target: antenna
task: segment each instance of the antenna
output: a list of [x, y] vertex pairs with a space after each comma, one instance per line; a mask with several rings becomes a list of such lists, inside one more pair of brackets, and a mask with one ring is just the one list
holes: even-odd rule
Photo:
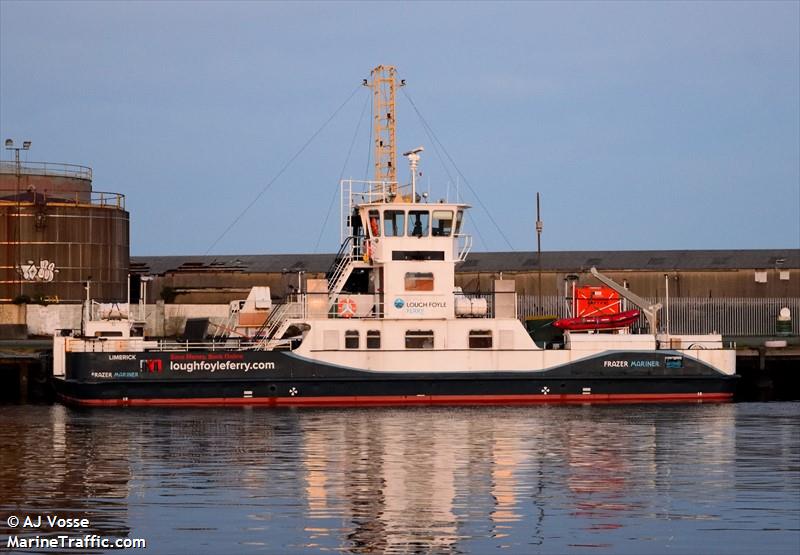
[[540, 314], [543, 314], [542, 299], [542, 275], [541, 252], [541, 236], [543, 229], [543, 223], [540, 214], [540, 193], [537, 191], [536, 198], [536, 221], [537, 243], [537, 255], [538, 277], [538, 303]]

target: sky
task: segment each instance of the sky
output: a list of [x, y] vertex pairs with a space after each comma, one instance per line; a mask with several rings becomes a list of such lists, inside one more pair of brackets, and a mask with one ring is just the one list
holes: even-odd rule
[[[434, 199], [457, 198], [472, 205], [466, 227], [479, 251], [536, 250], [536, 192], [542, 194], [542, 250], [631, 250], [800, 248], [800, 2], [188, 2], [27, 2], [0, 0], [0, 138], [33, 141], [26, 160], [73, 163], [93, 167], [94, 190], [123, 193], [131, 216], [131, 255], [202, 255], [336, 252], [339, 244], [339, 179], [372, 177], [368, 89], [359, 85], [375, 65], [394, 65], [407, 84], [397, 95], [397, 153], [423, 145], [420, 186]], [[399, 178], [410, 179], [401, 156]]]

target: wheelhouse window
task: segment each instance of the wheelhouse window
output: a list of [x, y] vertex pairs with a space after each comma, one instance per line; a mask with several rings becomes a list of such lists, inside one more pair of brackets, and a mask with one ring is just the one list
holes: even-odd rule
[[405, 345], [406, 349], [433, 349], [434, 343], [434, 335], [433, 330], [407, 330], [405, 337]]
[[426, 210], [410, 210], [409, 215], [408, 236], [412, 236], [419, 237], [428, 236], [429, 228], [430, 212]]
[[457, 235], [461, 232], [461, 228], [463, 220], [463, 210], [458, 210], [456, 214], [455, 235]]
[[434, 277], [432, 272], [409, 272], [405, 274], [405, 291], [434, 291]]
[[369, 233], [371, 237], [376, 237], [380, 236], [380, 216], [378, 210], [370, 210], [368, 215], [369, 227]]
[[451, 235], [453, 224], [453, 212], [448, 210], [434, 210], [432, 214], [432, 236], [446, 237]]
[[345, 330], [345, 349], [359, 349], [359, 343], [360, 335], [358, 330]]
[[470, 349], [492, 349], [492, 334], [491, 330], [470, 330], [469, 332], [468, 345]]
[[367, 349], [380, 349], [381, 345], [381, 335], [379, 330], [368, 330], [366, 338], [366, 345]]
[[403, 236], [405, 232], [405, 212], [397, 210], [386, 210], [384, 213], [384, 236], [391, 237]]

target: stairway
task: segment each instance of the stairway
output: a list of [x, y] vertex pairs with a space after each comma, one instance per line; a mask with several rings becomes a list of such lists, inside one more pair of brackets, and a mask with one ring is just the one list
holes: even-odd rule
[[253, 349], [260, 350], [272, 350], [281, 344], [282, 336], [288, 329], [294, 320], [305, 318], [305, 312], [306, 302], [305, 295], [300, 295], [296, 300], [276, 305], [269, 317], [257, 332], [254, 338], [257, 342]]
[[330, 312], [336, 303], [339, 294], [343, 289], [355, 266], [356, 261], [360, 258], [360, 249], [356, 238], [351, 236], [343, 242], [331, 267], [326, 274], [328, 282], [328, 299], [327, 312]]

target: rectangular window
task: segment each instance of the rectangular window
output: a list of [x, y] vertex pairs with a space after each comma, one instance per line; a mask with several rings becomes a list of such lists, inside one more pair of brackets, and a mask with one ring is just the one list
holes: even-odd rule
[[419, 237], [428, 236], [429, 232], [429, 225], [430, 213], [426, 210], [414, 210], [409, 211], [408, 236], [412, 236]]
[[432, 214], [432, 236], [438, 236], [447, 237], [451, 235], [453, 223], [453, 212], [444, 210], [434, 210]]
[[444, 251], [404, 251], [394, 250], [392, 253], [392, 260], [398, 261], [407, 260], [414, 260], [418, 261], [425, 260], [445, 260], [445, 255]]
[[367, 333], [366, 345], [367, 349], [380, 349], [381, 345], [381, 335], [379, 330], [368, 330]]
[[492, 334], [491, 330], [470, 330], [469, 335], [469, 349], [492, 349]]
[[380, 236], [380, 218], [378, 210], [370, 210], [368, 215], [369, 225], [369, 231], [370, 237], [376, 237]]
[[345, 349], [359, 349], [359, 331], [355, 330], [345, 330]]
[[426, 273], [420, 272], [409, 272], [405, 274], [405, 291], [434, 291], [434, 280], [433, 273], [427, 272]]
[[410, 330], [406, 332], [405, 339], [405, 347], [408, 349], [433, 349], [434, 345], [434, 335], [433, 330]]
[[405, 212], [397, 210], [386, 210], [384, 213], [384, 235], [387, 237], [403, 236], [405, 232]]

